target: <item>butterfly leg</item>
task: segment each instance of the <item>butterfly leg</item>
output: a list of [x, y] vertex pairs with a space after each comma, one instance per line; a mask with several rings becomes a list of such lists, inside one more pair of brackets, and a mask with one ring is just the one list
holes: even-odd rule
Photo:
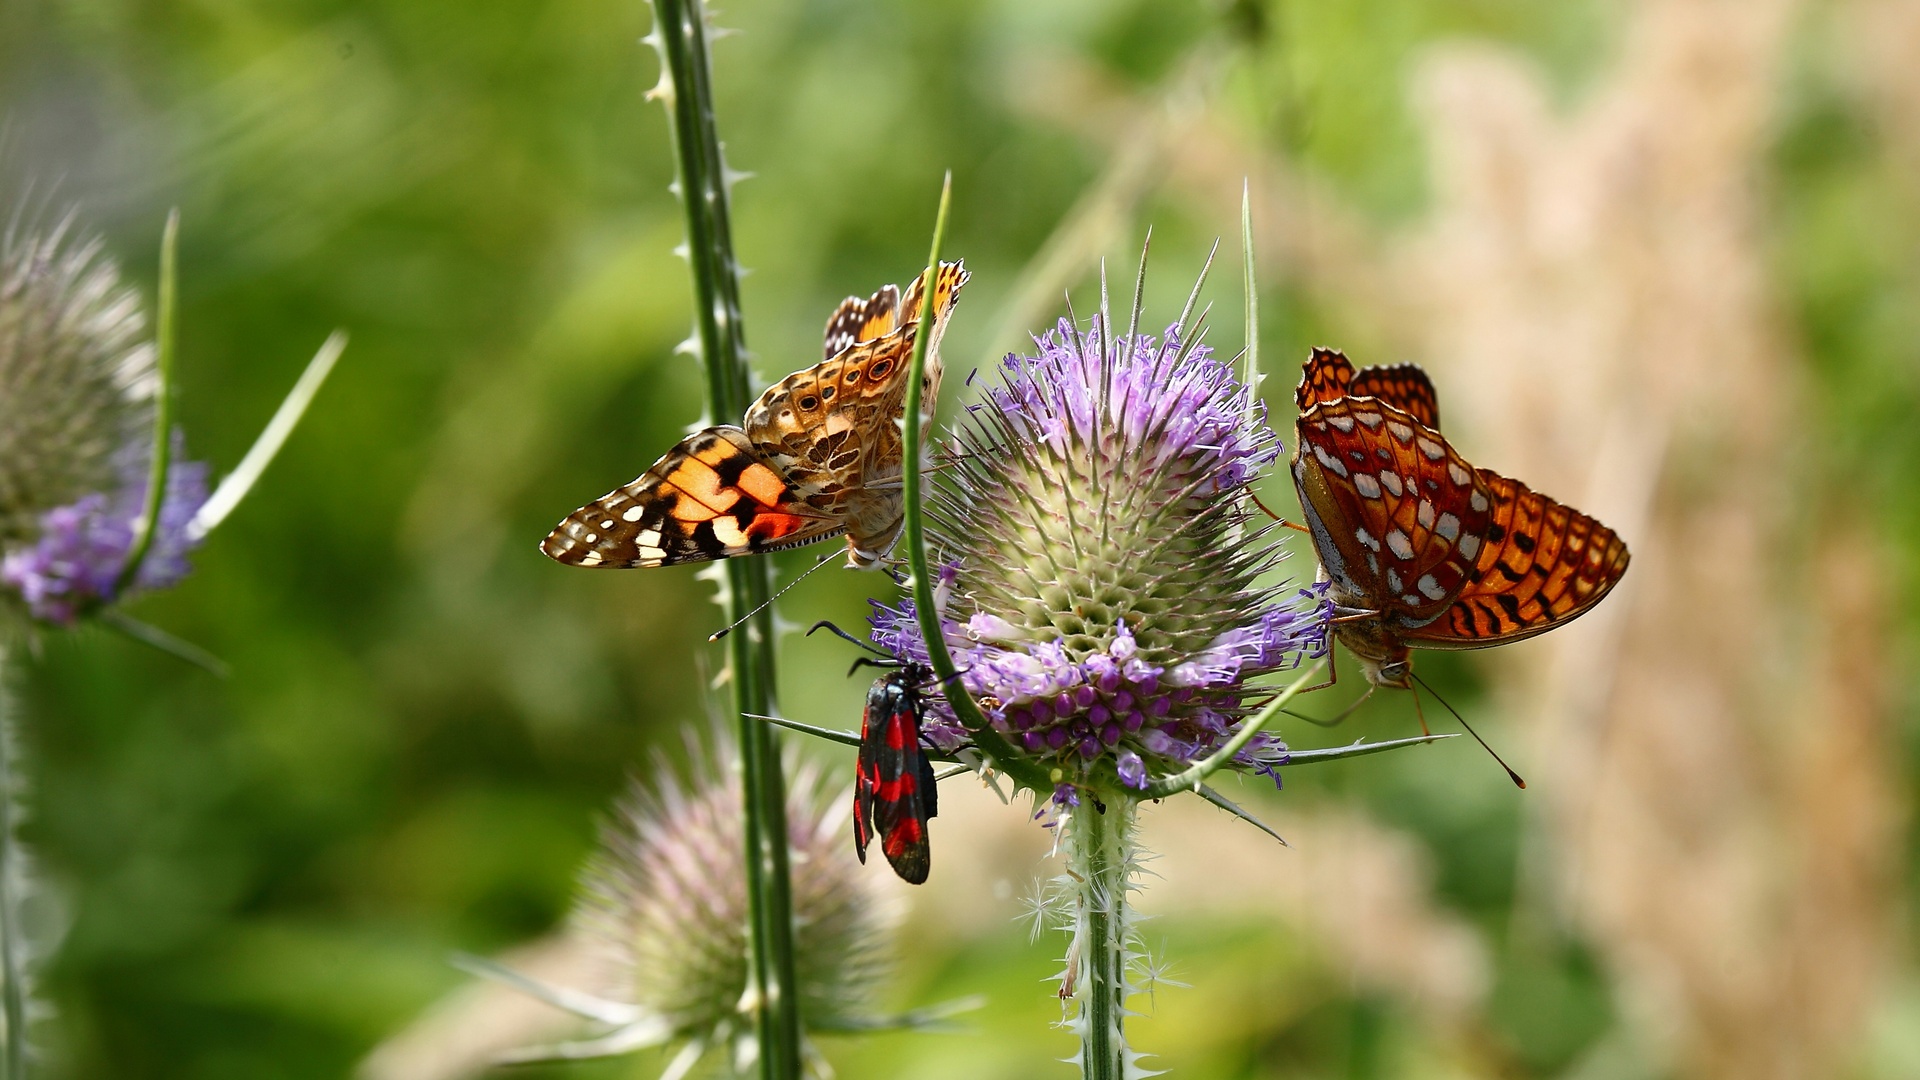
[[1258, 497], [1249, 483], [1245, 488], [1249, 496], [1258, 508], [1265, 513], [1283, 527], [1310, 534], [1311, 530], [1305, 526], [1288, 521], [1265, 505]]
[[1416, 715], [1422, 729], [1423, 736], [1430, 736], [1431, 733], [1425, 720], [1417, 686], [1411, 686], [1407, 687], [1413, 692], [1414, 702], [1416, 706]]

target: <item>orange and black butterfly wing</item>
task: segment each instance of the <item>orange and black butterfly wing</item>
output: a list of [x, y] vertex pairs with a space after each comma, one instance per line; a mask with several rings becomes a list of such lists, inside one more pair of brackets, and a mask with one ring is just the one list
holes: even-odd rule
[[864, 863], [867, 843], [877, 834], [881, 849], [898, 876], [912, 884], [924, 884], [930, 869], [930, 845], [927, 822], [937, 811], [937, 791], [931, 765], [920, 746], [921, 700], [915, 684], [926, 672], [910, 666], [876, 681], [869, 692], [857, 765], [855, 816], [856, 852]]
[[1320, 562], [1340, 592], [1388, 615], [1396, 631], [1426, 625], [1441, 617], [1467, 584], [1491, 521], [1492, 493], [1485, 480], [1435, 431], [1376, 398], [1350, 397], [1312, 404], [1296, 422], [1295, 480]]
[[1413, 364], [1366, 367], [1356, 371], [1346, 357], [1338, 351], [1315, 347], [1303, 367], [1302, 379], [1296, 390], [1296, 406], [1303, 413], [1313, 404], [1351, 397], [1373, 397], [1408, 414], [1427, 427], [1439, 431], [1439, 414], [1436, 391], [1423, 369]]
[[1407, 413], [1422, 424], [1436, 431], [1440, 430], [1437, 394], [1431, 381], [1422, 368], [1415, 364], [1405, 363], [1387, 366], [1371, 366], [1355, 372], [1346, 392], [1353, 397], [1374, 397]]
[[671, 449], [642, 476], [570, 514], [540, 544], [543, 552], [561, 563], [587, 567], [649, 567], [779, 550], [834, 536], [844, 530], [844, 522], [814, 509], [763, 459], [741, 428], [722, 426], [699, 431]]
[[824, 358], [830, 359], [851, 345], [884, 336], [896, 329], [900, 305], [900, 293], [898, 287], [889, 283], [866, 300], [851, 295], [842, 301], [827, 323], [824, 336]]
[[1296, 407], [1302, 413], [1316, 403], [1336, 400], [1349, 396], [1348, 388], [1355, 375], [1354, 368], [1342, 352], [1314, 347], [1303, 367], [1302, 379], [1296, 390]]
[[1401, 633], [1407, 644], [1422, 648], [1461, 649], [1484, 647], [1524, 639], [1575, 618], [1593, 607], [1621, 579], [1631, 557], [1625, 544], [1611, 528], [1511, 479], [1481, 468], [1477, 473], [1491, 503], [1484, 543], [1471, 553], [1475, 562], [1468, 582], [1441, 619]]

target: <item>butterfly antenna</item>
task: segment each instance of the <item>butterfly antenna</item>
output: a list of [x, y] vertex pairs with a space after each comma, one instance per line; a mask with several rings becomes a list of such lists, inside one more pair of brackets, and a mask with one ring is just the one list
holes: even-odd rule
[[810, 636], [820, 629], [825, 628], [842, 639], [878, 656], [884, 657], [888, 655], [868, 642], [862, 640], [850, 634], [829, 620], [819, 620], [806, 632], [806, 636]]
[[[1428, 684], [1416, 674], [1412, 676], [1416, 682], [1434, 696], [1461, 723], [1463, 727], [1493, 758], [1506, 772], [1516, 787], [1524, 790], [1527, 786], [1525, 780], [1509, 766], [1500, 757], [1474, 730], [1461, 714], [1456, 710]], [[1416, 692], [1415, 699], [1418, 708], [1418, 696]]]
[[801, 581], [833, 558], [833, 553], [829, 553], [776, 592], [765, 601], [728, 626], [711, 635], [708, 640], [710, 643], [718, 641], [768, 607]]

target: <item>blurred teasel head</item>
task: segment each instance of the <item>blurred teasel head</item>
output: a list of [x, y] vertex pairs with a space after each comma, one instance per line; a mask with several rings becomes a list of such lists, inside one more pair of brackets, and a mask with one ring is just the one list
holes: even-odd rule
[[[0, 609], [67, 626], [95, 606], [114, 601], [146, 498], [156, 388], [155, 353], [139, 296], [120, 281], [119, 271], [98, 238], [80, 236], [71, 214], [50, 229], [36, 230], [17, 221], [0, 238]], [[206, 468], [199, 463], [181, 462], [171, 466], [153, 542], [131, 587], [160, 588], [177, 582], [187, 572], [188, 522], [206, 495]]]
[[[644, 1042], [683, 1039], [696, 1053], [725, 1048], [734, 1064], [751, 1057], [754, 1019], [745, 999], [749, 988], [748, 902], [739, 780], [730, 740], [716, 735], [712, 754], [695, 747], [696, 776], [684, 786], [663, 763], [651, 784], [637, 781], [604, 829], [599, 852], [587, 871], [585, 897], [578, 920], [585, 933], [603, 947], [615, 971], [616, 993], [638, 1008], [634, 1030], [655, 1033]], [[894, 909], [876, 894], [845, 841], [845, 792], [825, 793], [819, 769], [802, 764], [790, 770], [786, 812], [791, 851], [795, 962], [801, 1013], [812, 1027], [856, 1020], [865, 1013], [890, 967]]]
[[[1247, 485], [1277, 461], [1282, 448], [1256, 395], [1180, 321], [1160, 335], [1114, 335], [1102, 316], [1083, 330], [1067, 319], [1035, 341], [1035, 355], [1007, 355], [996, 381], [959, 427], [955, 465], [941, 472], [927, 510], [940, 579], [935, 602], [961, 681], [996, 729], [1051, 770], [1065, 800], [1073, 787], [1139, 789], [1217, 749], [1270, 692], [1249, 681], [1325, 655], [1331, 605], [1321, 589], [1265, 581], [1285, 555]], [[926, 652], [909, 605], [876, 611], [873, 639], [903, 659], [923, 659]], [[1268, 773], [1285, 759], [1284, 743], [1262, 732], [1239, 751], [1235, 765]]]

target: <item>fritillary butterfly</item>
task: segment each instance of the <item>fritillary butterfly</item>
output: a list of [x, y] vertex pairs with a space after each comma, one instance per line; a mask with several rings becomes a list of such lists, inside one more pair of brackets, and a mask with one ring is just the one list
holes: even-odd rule
[[1629, 562], [1628, 548], [1613, 530], [1519, 482], [1467, 463], [1438, 431], [1437, 395], [1423, 370], [1411, 364], [1355, 370], [1340, 352], [1314, 349], [1295, 395], [1299, 411], [1292, 472], [1320, 565], [1336, 607], [1335, 635], [1357, 658], [1372, 685], [1407, 688], [1411, 677], [1410, 648], [1469, 649], [1503, 644], [1543, 633], [1590, 610], [1620, 580]]

